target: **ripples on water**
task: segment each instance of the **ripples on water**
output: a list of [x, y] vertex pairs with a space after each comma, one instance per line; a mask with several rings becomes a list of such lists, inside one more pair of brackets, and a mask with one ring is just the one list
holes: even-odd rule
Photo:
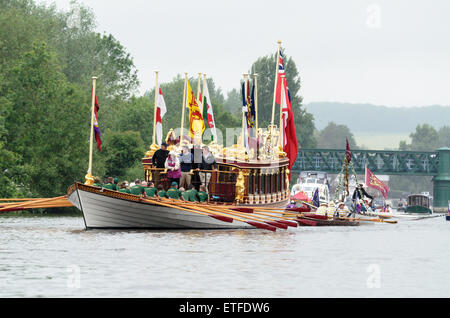
[[0, 297], [294, 297], [448, 297], [450, 290], [450, 250], [448, 246], [450, 225], [443, 217], [416, 221], [399, 221], [397, 225], [368, 223], [357, 227], [307, 227], [278, 230], [274, 233], [262, 230], [213, 230], [151, 231], [85, 230], [82, 217], [42, 217], [0, 217]]

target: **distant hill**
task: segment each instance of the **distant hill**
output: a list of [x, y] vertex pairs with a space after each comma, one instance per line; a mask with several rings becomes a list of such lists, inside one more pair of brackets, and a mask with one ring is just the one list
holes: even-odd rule
[[443, 126], [450, 126], [450, 106], [442, 106], [438, 105], [419, 107], [398, 108], [374, 105], [370, 104], [359, 104], [332, 102], [315, 102], [304, 105], [308, 112], [314, 115], [316, 129], [322, 129], [331, 121], [340, 124], [347, 125], [353, 133], [362, 133], [409, 134], [415, 131], [416, 125], [426, 123], [431, 125], [438, 129]]

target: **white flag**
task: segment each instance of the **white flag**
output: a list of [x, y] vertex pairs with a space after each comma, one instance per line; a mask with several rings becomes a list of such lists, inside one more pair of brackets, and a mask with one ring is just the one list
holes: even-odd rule
[[156, 113], [156, 136], [157, 144], [161, 146], [162, 140], [162, 119], [166, 112], [167, 111], [165, 102], [160, 88], [158, 88], [159, 93], [157, 99], [157, 103], [156, 108], [157, 106]]

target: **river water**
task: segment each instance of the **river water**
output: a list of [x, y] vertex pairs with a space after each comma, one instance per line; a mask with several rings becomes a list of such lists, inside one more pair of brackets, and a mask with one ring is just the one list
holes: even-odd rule
[[51, 217], [47, 216], [19, 217], [0, 217], [0, 297], [276, 297], [448, 297], [450, 293], [450, 223], [442, 217], [423, 220], [399, 220], [398, 224], [366, 223], [358, 227], [304, 227], [272, 232], [257, 229], [239, 230], [132, 231], [106, 230], [85, 230], [82, 218], [77, 216]]

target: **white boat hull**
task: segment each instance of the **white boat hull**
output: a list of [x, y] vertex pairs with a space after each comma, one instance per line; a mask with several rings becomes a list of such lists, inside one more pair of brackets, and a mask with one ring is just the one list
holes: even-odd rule
[[135, 196], [131, 195], [103, 189], [101, 193], [93, 187], [81, 186], [77, 184], [73, 190], [69, 190], [68, 198], [83, 214], [86, 229], [105, 228], [117, 229], [134, 228], [159, 229], [224, 229], [251, 228], [252, 226], [246, 223], [234, 220], [232, 223], [222, 221], [207, 215], [203, 215], [174, 208], [148, 203], [139, 202], [139, 196]]

